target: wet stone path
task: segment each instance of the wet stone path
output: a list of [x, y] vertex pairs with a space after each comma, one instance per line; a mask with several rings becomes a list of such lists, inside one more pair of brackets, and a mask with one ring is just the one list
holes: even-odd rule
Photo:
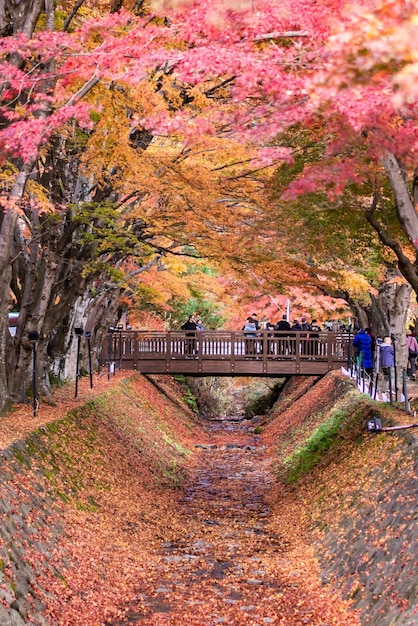
[[[197, 444], [200, 458], [191, 481], [178, 502], [179, 511], [184, 517], [184, 532], [177, 538], [162, 542], [157, 561], [144, 570], [136, 598], [130, 602], [123, 619], [112, 622], [113, 626], [132, 624], [159, 624], [213, 626], [220, 624], [239, 626], [246, 624], [261, 626], [265, 624], [319, 624], [329, 626], [331, 621], [315, 618], [312, 597], [297, 600], [300, 572], [292, 571], [284, 576], [282, 572], [283, 562], [286, 558], [286, 543], [270, 522], [270, 510], [265, 500], [273, 480], [269, 460], [263, 455], [264, 449], [257, 443], [257, 437], [248, 431], [248, 421], [211, 422], [208, 426], [208, 443]], [[291, 612], [296, 616], [289, 621], [288, 602], [298, 606]]]

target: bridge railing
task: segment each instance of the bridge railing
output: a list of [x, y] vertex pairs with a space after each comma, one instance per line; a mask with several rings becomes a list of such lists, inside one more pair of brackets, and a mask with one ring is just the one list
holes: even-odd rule
[[141, 361], [196, 359], [202, 361], [262, 360], [267, 361], [281, 360], [302, 362], [310, 360], [327, 362], [331, 369], [347, 363], [350, 357], [350, 335], [343, 333], [323, 332], [315, 333], [280, 331], [271, 332], [263, 331], [254, 337], [239, 331], [170, 331], [166, 332], [133, 330], [129, 331], [116, 330], [110, 334], [104, 352], [106, 361], [120, 362], [121, 368], [125, 362], [130, 362], [129, 367], [133, 369], [140, 369], [139, 365]]

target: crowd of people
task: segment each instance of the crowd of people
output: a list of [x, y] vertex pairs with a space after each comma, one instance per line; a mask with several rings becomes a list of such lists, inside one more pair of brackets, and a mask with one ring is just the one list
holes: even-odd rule
[[[275, 337], [283, 337], [283, 331], [287, 333], [285, 337], [291, 339], [298, 331], [300, 339], [301, 353], [308, 355], [313, 357], [316, 353], [319, 340], [319, 333], [323, 331], [315, 318], [310, 323], [304, 315], [300, 320], [295, 319], [292, 324], [288, 321], [286, 314], [277, 323], [267, 322], [259, 323], [257, 312], [253, 314], [246, 319], [245, 323], [241, 329], [244, 335], [246, 342], [246, 354], [249, 355], [262, 353], [263, 347], [263, 342], [258, 340], [267, 332], [267, 338], [268, 352], [280, 351], [284, 354], [290, 354], [293, 349], [294, 353], [297, 347], [290, 341], [283, 343], [278, 347], [271, 341]], [[186, 354], [196, 353], [196, 332], [206, 330], [201, 318], [192, 314], [187, 319], [180, 329], [186, 332]]]
[[[394, 375], [396, 364], [396, 358], [393, 337], [387, 336], [382, 339], [377, 339], [369, 327], [358, 331], [353, 340], [355, 364], [360, 372], [364, 371], [372, 380], [375, 375], [377, 380], [380, 372], [381, 389], [385, 392], [394, 390]], [[415, 327], [409, 327], [406, 333], [406, 343], [408, 351], [407, 375], [410, 380], [416, 380], [416, 360], [418, 357], [418, 343], [415, 333]]]
[[[276, 323], [270, 322], [259, 322], [257, 313], [253, 313], [246, 320], [241, 329], [245, 338], [245, 355], [251, 357], [261, 354], [267, 345], [267, 351], [279, 357], [295, 355], [297, 350], [300, 354], [314, 359], [319, 353], [321, 338], [326, 331], [330, 330], [330, 326], [321, 327], [315, 318], [310, 321], [304, 316], [290, 323], [286, 315], [282, 315], [281, 319]], [[394, 388], [394, 375], [396, 364], [396, 358], [395, 349], [392, 337], [386, 336], [380, 339], [375, 336], [370, 328], [366, 327], [353, 333], [351, 361], [361, 376], [367, 375], [372, 383], [376, 386], [379, 381], [379, 389], [383, 392], [391, 392]], [[196, 336], [199, 331], [205, 331], [205, 326], [200, 317], [191, 314], [186, 321], [180, 328], [186, 332], [186, 354], [196, 354]], [[406, 333], [406, 340], [408, 351], [408, 361], [407, 374], [411, 380], [416, 380], [416, 361], [418, 357], [418, 341], [413, 327], [409, 327]], [[349, 330], [339, 324], [337, 331], [343, 332]], [[298, 340], [294, 341], [297, 334]], [[265, 337], [267, 341], [261, 341]]]
[[[252, 313], [246, 320], [241, 329], [245, 336], [254, 346], [254, 339], [267, 333], [267, 338], [282, 337], [284, 332], [288, 333], [285, 337], [292, 337], [297, 331], [301, 340], [310, 338], [306, 343], [306, 350], [314, 355], [316, 351], [315, 340], [319, 340], [320, 333], [330, 330], [330, 326], [326, 324], [322, 328], [315, 318], [309, 322], [306, 316], [293, 320], [292, 324], [284, 314], [278, 322], [264, 322], [260, 324], [257, 313]], [[395, 353], [392, 338], [387, 336], [382, 339], [377, 339], [370, 328], [365, 328], [357, 331], [354, 335], [353, 346], [354, 350], [353, 359], [356, 365], [371, 377], [376, 370], [382, 372], [384, 379], [388, 379], [395, 364]], [[418, 341], [415, 335], [414, 328], [409, 327], [406, 338], [409, 356], [407, 374], [411, 379], [416, 380], [416, 360], [418, 356]], [[181, 330], [187, 331], [186, 335], [189, 339], [189, 347], [191, 350], [197, 331], [205, 331], [205, 325], [200, 317], [192, 314], [181, 327]], [[338, 325], [338, 330], [343, 332], [347, 330], [345, 326]]]
[[[322, 331], [322, 329], [315, 318], [309, 323], [306, 317], [302, 317], [301, 320], [295, 319], [292, 324], [287, 320], [287, 316], [283, 315], [280, 321], [275, 324], [270, 322], [265, 323], [261, 326], [256, 313], [248, 317], [242, 329], [247, 336], [256, 336], [261, 332], [287, 331], [316, 333]], [[181, 330], [188, 331], [205, 331], [205, 326], [200, 317], [190, 314], [185, 323], [181, 326]]]

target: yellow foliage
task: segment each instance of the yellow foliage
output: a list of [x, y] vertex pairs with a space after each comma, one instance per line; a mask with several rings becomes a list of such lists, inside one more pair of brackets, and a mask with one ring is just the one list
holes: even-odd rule
[[349, 270], [344, 270], [339, 273], [339, 284], [342, 290], [346, 290], [352, 297], [364, 302], [370, 302], [370, 292], [371, 290], [370, 285], [366, 278], [360, 274]]

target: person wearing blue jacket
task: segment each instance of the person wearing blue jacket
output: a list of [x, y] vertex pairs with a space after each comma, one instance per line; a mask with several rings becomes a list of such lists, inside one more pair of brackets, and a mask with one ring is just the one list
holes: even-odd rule
[[356, 355], [362, 368], [370, 375], [372, 374], [374, 365], [373, 363], [372, 342], [370, 335], [366, 333], [364, 329], [360, 329], [354, 338], [353, 345], [356, 351]]

